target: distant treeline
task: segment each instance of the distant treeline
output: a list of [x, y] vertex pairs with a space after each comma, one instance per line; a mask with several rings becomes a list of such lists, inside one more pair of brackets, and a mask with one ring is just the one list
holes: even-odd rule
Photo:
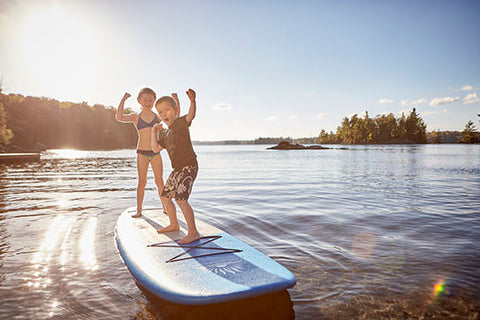
[[0, 148], [9, 151], [24, 151], [61, 148], [72, 148], [90, 150], [132, 148], [136, 147], [137, 133], [133, 126], [115, 122], [115, 108], [101, 105], [90, 106], [85, 103], [60, 102], [53, 99], [34, 97], [27, 97], [17, 94], [0, 94]]
[[386, 115], [380, 115], [370, 119], [368, 112], [365, 112], [365, 117], [359, 117], [357, 113], [350, 118], [345, 117], [335, 133], [331, 132], [327, 133], [323, 129], [319, 136], [319, 143], [361, 144], [406, 143], [427, 143], [426, 125], [423, 120], [417, 113], [414, 107], [408, 116], [402, 113], [401, 117], [396, 118], [393, 113]]
[[[53, 99], [37, 97], [27, 97], [17, 94], [2, 94], [0, 89], [0, 151], [16, 152], [21, 151], [37, 151], [46, 149], [69, 148], [92, 150], [100, 150], [130, 148], [136, 148], [137, 134], [133, 126], [120, 123], [115, 120], [115, 108], [96, 104], [91, 107], [86, 103], [61, 102]], [[261, 137], [254, 140], [233, 140], [209, 142], [193, 142], [197, 144], [220, 144], [227, 145], [250, 144], [277, 144], [282, 141], [304, 144], [354, 144], [407, 143], [453, 143], [457, 142], [470, 143], [480, 142], [480, 136], [473, 122], [469, 121], [462, 132], [454, 131], [440, 131], [426, 132], [426, 125], [413, 107], [408, 116], [403, 115], [397, 118], [392, 114], [378, 116], [370, 118], [367, 111], [362, 118], [355, 114], [351, 118], [345, 117], [335, 133], [322, 130], [318, 137], [295, 138], [287, 137]]]
[[462, 132], [454, 131], [438, 131], [426, 132], [426, 125], [423, 120], [417, 113], [414, 107], [407, 117], [404, 113], [399, 117], [395, 117], [393, 113], [386, 115], [379, 115], [374, 118], [370, 118], [367, 111], [364, 117], [359, 117], [357, 113], [350, 118], [345, 117], [335, 133], [322, 130], [318, 138], [318, 143], [327, 144], [382, 144], [405, 143], [480, 143], [480, 135], [476, 129], [473, 122], [469, 121]]

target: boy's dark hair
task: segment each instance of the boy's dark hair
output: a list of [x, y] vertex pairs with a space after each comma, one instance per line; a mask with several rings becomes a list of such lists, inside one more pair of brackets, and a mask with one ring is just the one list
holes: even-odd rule
[[166, 102], [173, 108], [176, 108], [176, 103], [174, 99], [170, 96], [163, 96], [156, 101], [155, 106], [156, 108], [157, 106], [157, 105], [161, 103]]
[[156, 93], [151, 89], [147, 87], [140, 89], [137, 99], [138, 97], [138, 99], [144, 94], [150, 94], [154, 96], [154, 101], [156, 98]]

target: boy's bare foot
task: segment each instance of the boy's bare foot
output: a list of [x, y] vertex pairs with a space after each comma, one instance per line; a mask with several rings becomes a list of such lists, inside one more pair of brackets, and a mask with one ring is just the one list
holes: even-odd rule
[[142, 213], [140, 212], [138, 213], [137, 213], [131, 216], [133, 218], [138, 218], [142, 216]]
[[161, 229], [157, 229], [157, 233], [162, 233], [174, 231], [179, 231], [179, 225], [170, 225]]
[[182, 239], [177, 243], [181, 244], [187, 244], [195, 241], [200, 239], [200, 234], [197, 232], [191, 234], [190, 233], [186, 234], [188, 235]]

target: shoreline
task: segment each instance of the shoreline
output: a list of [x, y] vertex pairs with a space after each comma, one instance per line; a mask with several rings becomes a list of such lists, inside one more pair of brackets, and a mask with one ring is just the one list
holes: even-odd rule
[[[0, 155], [9, 154], [17, 154], [40, 153], [50, 150], [66, 150], [97, 151], [133, 150], [137, 147], [126, 148], [124, 147], [100, 148], [85, 148], [85, 149], [70, 146], [66, 147], [56, 147], [41, 149], [33, 149], [14, 147], [16, 148], [0, 150]], [[337, 146], [379, 146], [386, 145], [384, 146], [407, 145], [480, 145], [479, 143], [469, 144], [470, 143], [448, 142], [444, 142], [440, 143], [381, 143], [359, 144], [324, 143], [320, 145]], [[192, 141], [193, 146], [206, 146], [210, 145], [215, 146], [226, 146], [245, 145], [273, 146], [275, 143], [230, 143], [227, 141]], [[304, 146], [314, 146], [320, 144], [314, 143], [303, 143]]]

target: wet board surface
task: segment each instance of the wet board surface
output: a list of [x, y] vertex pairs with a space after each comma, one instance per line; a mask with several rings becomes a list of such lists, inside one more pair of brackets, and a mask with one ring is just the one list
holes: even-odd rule
[[[179, 245], [178, 241], [186, 235], [186, 224], [180, 220], [181, 231], [158, 234], [156, 230], [169, 224], [168, 217], [158, 208], [144, 209], [142, 218], [130, 218], [135, 212], [135, 208], [129, 208], [122, 213], [118, 219], [115, 230], [115, 237], [117, 248], [129, 271], [140, 285], [155, 295], [172, 302], [191, 305], [217, 303], [246, 298], [284, 290], [295, 285], [297, 279], [291, 272], [269, 257], [231, 235], [196, 218], [196, 223], [202, 239], [186, 245]], [[179, 219], [182, 214], [178, 212]]]

